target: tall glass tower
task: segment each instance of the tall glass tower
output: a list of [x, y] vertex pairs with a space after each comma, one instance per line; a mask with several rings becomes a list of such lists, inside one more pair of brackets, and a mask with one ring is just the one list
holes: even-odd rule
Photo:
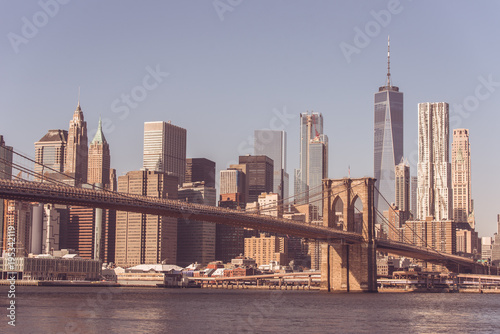
[[375, 193], [374, 204], [376, 209], [382, 214], [384, 210], [388, 210], [389, 206], [387, 202], [391, 203], [395, 201], [395, 167], [401, 160], [403, 156], [403, 93], [399, 91], [399, 88], [391, 85], [390, 68], [390, 44], [388, 38], [388, 61], [387, 82], [385, 86], [380, 87], [378, 92], [374, 95], [374, 176], [376, 179], [375, 187], [379, 190]]
[[294, 200], [295, 204], [311, 203], [318, 209], [319, 215], [322, 215], [322, 202], [321, 198], [322, 184], [322, 179], [328, 177], [328, 137], [323, 134], [323, 117], [321, 113], [311, 112], [310, 114], [308, 112], [300, 114], [300, 169], [295, 170], [294, 190], [295, 196]]
[[254, 130], [254, 155], [265, 155], [272, 159], [274, 164], [273, 192], [279, 194], [281, 199], [285, 199], [285, 204], [287, 203], [288, 193], [288, 187], [289, 177], [286, 171], [286, 132], [277, 130]]

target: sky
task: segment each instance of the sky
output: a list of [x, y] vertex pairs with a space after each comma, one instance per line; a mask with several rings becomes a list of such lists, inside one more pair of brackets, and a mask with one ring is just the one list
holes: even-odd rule
[[450, 134], [454, 128], [469, 128], [472, 154], [472, 193], [476, 215], [476, 228], [480, 236], [492, 236], [497, 229], [496, 218], [500, 210], [498, 199], [500, 157], [493, 148], [500, 142], [499, 122], [500, 84], [499, 2], [443, 1], [279, 1], [251, 0], [165, 1], [82, 1], [72, 0], [0, 1], [0, 132], [9, 146], [34, 157], [34, 144], [50, 129], [67, 129], [78, 101], [78, 93], [91, 140], [101, 116], [106, 138], [110, 145], [112, 166], [119, 175], [142, 168], [143, 123], [147, 121], [169, 121], [187, 130], [187, 157], [205, 157], [216, 162], [217, 172], [238, 161], [238, 155], [253, 154], [253, 131], [259, 129], [279, 129], [288, 132], [287, 170], [293, 190], [293, 170], [299, 166], [299, 114], [308, 111], [321, 112], [324, 118], [324, 132], [329, 138], [329, 178], [346, 177], [350, 166], [351, 177], [373, 176], [373, 95], [387, 80], [387, 36], [391, 38], [391, 78], [404, 94], [404, 156], [409, 159], [412, 175], [416, 175], [417, 151], [417, 108], [419, 102], [448, 102], [450, 106]]

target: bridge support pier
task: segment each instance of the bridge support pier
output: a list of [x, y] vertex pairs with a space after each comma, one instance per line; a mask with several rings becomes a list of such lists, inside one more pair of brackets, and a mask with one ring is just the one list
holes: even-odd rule
[[[323, 225], [351, 232], [363, 234], [363, 242], [356, 244], [347, 244], [341, 240], [322, 243], [321, 290], [332, 292], [377, 292], [376, 259], [373, 197], [375, 180], [371, 178], [351, 179], [344, 178], [339, 180], [323, 180], [324, 202], [323, 209]], [[355, 215], [355, 204], [358, 199], [362, 202], [362, 209], [358, 208], [361, 214]], [[339, 203], [342, 203], [342, 213], [335, 210], [340, 207]]]

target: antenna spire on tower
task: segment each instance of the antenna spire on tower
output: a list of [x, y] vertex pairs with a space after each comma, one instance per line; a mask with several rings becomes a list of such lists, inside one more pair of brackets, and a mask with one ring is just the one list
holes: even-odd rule
[[80, 108], [80, 87], [79, 85], [78, 94], [78, 104], [77, 108]]
[[390, 81], [390, 36], [388, 36], [388, 51], [387, 58], [388, 56], [387, 79], [387, 86], [389, 87], [391, 86]]

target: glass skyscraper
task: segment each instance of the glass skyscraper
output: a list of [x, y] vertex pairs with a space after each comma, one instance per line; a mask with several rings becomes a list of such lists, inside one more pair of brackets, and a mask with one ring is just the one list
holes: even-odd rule
[[387, 85], [380, 87], [374, 98], [374, 176], [376, 179], [375, 187], [379, 190], [375, 193], [374, 204], [376, 209], [382, 214], [384, 210], [388, 210], [389, 206], [387, 202], [391, 203], [395, 201], [395, 166], [400, 163], [403, 156], [403, 93], [399, 91], [398, 87], [392, 86], [390, 78], [390, 65], [389, 48], [388, 51], [388, 62]]
[[321, 113], [310, 112], [300, 114], [300, 169], [295, 170], [295, 180], [294, 184], [295, 200], [295, 204], [311, 203], [319, 209], [319, 214], [322, 215], [321, 185], [322, 179], [328, 177], [328, 140], [327, 136], [323, 134], [323, 118]]
[[285, 199], [285, 205], [289, 196], [288, 191], [288, 175], [286, 171], [286, 132], [277, 130], [254, 130], [254, 155], [265, 155], [272, 159], [274, 164], [273, 181], [273, 192], [279, 194], [281, 199]]

